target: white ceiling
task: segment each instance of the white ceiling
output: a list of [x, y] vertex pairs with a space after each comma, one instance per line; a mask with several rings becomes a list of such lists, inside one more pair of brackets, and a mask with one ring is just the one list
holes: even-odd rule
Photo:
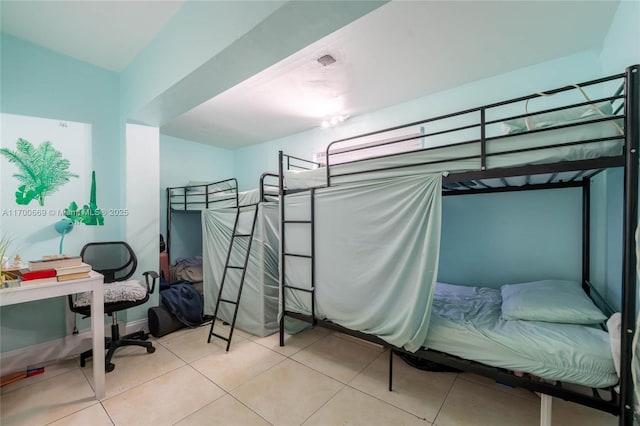
[[[359, 115], [476, 80], [585, 50], [601, 46], [617, 7], [618, 2], [534, 1], [493, 2], [483, 1], [392, 1], [234, 87], [163, 125], [161, 133], [228, 148], [232, 148], [271, 140], [319, 126], [324, 116], [334, 114]], [[328, 52], [338, 60], [335, 64], [324, 67], [315, 60]]]
[[125, 1], [53, 0], [1, 0], [0, 5], [0, 28], [2, 32], [31, 42], [57, 52], [109, 70], [122, 71], [157, 34], [182, 5], [184, 0]]
[[[476, 80], [585, 50], [600, 47], [618, 6], [618, 1], [392, 1], [280, 62], [162, 125], [161, 133], [222, 147], [233, 148], [274, 139], [317, 127], [324, 116], [337, 113], [355, 116]], [[183, 1], [1, 1], [1, 31], [108, 69], [122, 70], [156, 34], [181, 6]], [[328, 52], [338, 60], [334, 65], [323, 67], [315, 60]]]

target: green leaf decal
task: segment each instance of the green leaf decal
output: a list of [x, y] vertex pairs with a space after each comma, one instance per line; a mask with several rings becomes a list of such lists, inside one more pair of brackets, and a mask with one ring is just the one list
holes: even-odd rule
[[98, 207], [96, 201], [96, 185], [95, 170], [92, 173], [92, 181], [90, 197], [90, 203], [83, 205], [82, 209], [78, 209], [78, 204], [74, 201], [70, 203], [69, 208], [65, 210], [65, 216], [75, 223], [81, 223], [92, 226], [100, 226], [104, 225], [104, 218], [102, 212]]
[[45, 197], [55, 192], [72, 178], [78, 176], [68, 170], [70, 166], [69, 160], [65, 159], [60, 152], [55, 149], [50, 141], [43, 142], [36, 148], [27, 140], [20, 138], [16, 143], [16, 151], [5, 148], [0, 149], [0, 153], [11, 163], [15, 164], [20, 171], [12, 175], [21, 183], [16, 194], [16, 203], [20, 205], [29, 204], [33, 199], [37, 200], [40, 206], [44, 206]]

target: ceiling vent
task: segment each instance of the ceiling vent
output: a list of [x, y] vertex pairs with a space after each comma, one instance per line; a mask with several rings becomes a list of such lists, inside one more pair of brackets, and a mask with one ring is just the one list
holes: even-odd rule
[[328, 54], [317, 59], [318, 62], [323, 66], [328, 66], [336, 62], [336, 59], [332, 56]]

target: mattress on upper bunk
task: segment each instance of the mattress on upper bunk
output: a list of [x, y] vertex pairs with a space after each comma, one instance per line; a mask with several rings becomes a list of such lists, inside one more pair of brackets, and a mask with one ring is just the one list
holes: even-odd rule
[[[541, 164], [620, 156], [622, 152], [624, 142], [620, 131], [613, 121], [604, 121], [589, 123], [595, 117], [590, 117], [558, 122], [544, 131], [515, 133], [507, 137], [488, 140], [486, 146], [487, 159], [486, 164], [487, 169], [510, 167], [535, 164]], [[448, 172], [459, 172], [475, 170], [481, 170], [481, 144], [479, 141], [462, 145], [442, 145], [425, 150], [331, 166], [331, 183], [338, 184], [380, 177], [403, 176], [417, 173]], [[295, 170], [285, 171], [285, 182], [287, 189], [302, 189], [325, 186], [327, 182], [326, 166], [315, 169], [302, 171]], [[616, 137], [620, 139], [557, 147], [549, 147], [553, 145], [610, 137]], [[531, 151], [510, 153], [506, 151], [537, 148]], [[426, 162], [437, 162], [434, 164], [419, 165]], [[368, 172], [377, 169], [392, 169]], [[620, 119], [616, 124], [621, 125]], [[569, 125], [573, 127], [560, 127]]]
[[616, 384], [618, 380], [611, 353], [609, 333], [593, 326], [553, 323], [537, 321], [505, 320], [502, 316], [502, 298], [500, 289], [461, 286], [441, 283], [437, 283], [433, 299], [431, 319], [425, 347], [496, 367], [530, 373], [546, 379], [564, 381], [591, 387], [601, 388]]
[[[236, 203], [235, 192], [227, 192], [209, 193], [208, 195], [202, 191], [188, 191], [186, 197], [186, 207], [185, 204], [185, 194], [171, 194], [171, 206], [172, 210], [184, 211], [202, 210], [209, 208], [223, 208], [236, 207]], [[260, 189], [253, 189], [253, 190], [238, 192], [238, 201], [239, 205], [243, 205], [254, 204], [260, 202]]]

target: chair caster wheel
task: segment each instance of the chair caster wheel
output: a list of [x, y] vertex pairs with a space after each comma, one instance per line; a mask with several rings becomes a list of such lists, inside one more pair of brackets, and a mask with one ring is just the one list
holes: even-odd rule
[[105, 371], [108, 372], [112, 372], [115, 368], [115, 364], [111, 363], [108, 363], [105, 368]]
[[147, 352], [150, 353], [154, 353], [156, 349], [155, 347], [151, 346], [147, 348]]

